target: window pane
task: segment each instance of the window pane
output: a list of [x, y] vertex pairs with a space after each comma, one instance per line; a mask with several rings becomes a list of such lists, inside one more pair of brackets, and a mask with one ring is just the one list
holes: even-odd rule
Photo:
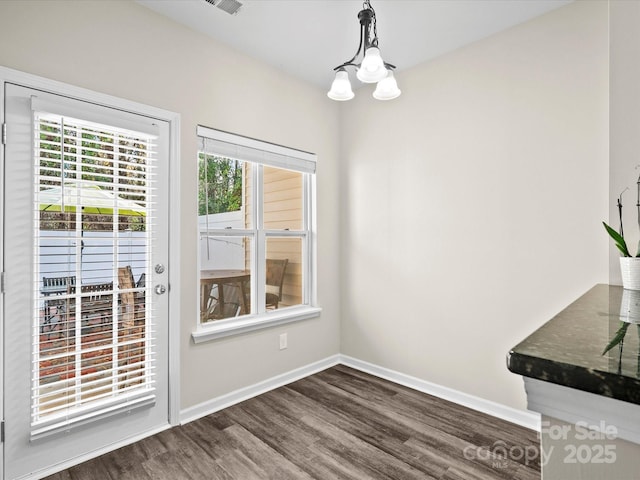
[[266, 243], [266, 309], [272, 309], [303, 304], [303, 292], [302, 237], [268, 237]]
[[280, 229], [299, 230], [303, 229], [303, 173], [273, 167], [265, 166], [263, 171], [264, 175], [263, 185], [264, 197], [264, 229]]
[[244, 190], [243, 186], [246, 166], [245, 162], [207, 154], [199, 153], [199, 196], [198, 200], [199, 216], [220, 214], [241, 211], [244, 204]]
[[36, 179], [34, 202], [35, 238], [38, 291], [34, 348], [34, 390], [32, 414], [33, 424], [59, 420], [63, 423], [84, 413], [89, 403], [132, 394], [152, 387], [150, 355], [151, 340], [147, 333], [147, 310], [144, 281], [148, 268], [150, 218], [149, 169], [153, 162], [153, 141], [142, 134], [127, 133], [106, 125], [97, 125], [53, 115], [36, 113], [37, 146], [35, 159]]
[[251, 238], [246, 236], [223, 236], [207, 235], [206, 232], [200, 234], [200, 318], [203, 323], [251, 313], [250, 291], [251, 275]]

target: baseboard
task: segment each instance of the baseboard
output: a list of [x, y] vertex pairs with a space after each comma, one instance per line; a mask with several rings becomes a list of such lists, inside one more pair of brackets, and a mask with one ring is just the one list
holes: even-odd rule
[[180, 423], [185, 424], [221, 410], [251, 398], [288, 384], [336, 365], [340, 362], [340, 356], [337, 354], [319, 361], [296, 369], [224, 395], [185, 409], [180, 412]]
[[443, 399], [533, 430], [540, 431], [540, 415], [534, 412], [519, 410], [469, 394], [417, 378], [342, 354], [337, 354], [327, 358], [271, 378], [180, 411], [180, 423], [185, 424], [205, 416], [308, 376], [336, 365], [341, 364], [390, 381]]
[[415, 390], [432, 395], [475, 410], [539, 432], [541, 428], [540, 415], [534, 412], [519, 410], [469, 394], [433, 383], [395, 371], [345, 355], [341, 354], [339, 363]]

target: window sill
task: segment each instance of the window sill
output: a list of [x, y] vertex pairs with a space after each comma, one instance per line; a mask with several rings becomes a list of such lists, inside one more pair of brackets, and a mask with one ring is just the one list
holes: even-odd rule
[[318, 317], [322, 310], [320, 307], [303, 306], [299, 307], [292, 307], [268, 312], [264, 314], [242, 318], [225, 320], [204, 325], [200, 325], [196, 331], [192, 332], [192, 340], [197, 344], [229, 336], [237, 335], [249, 332], [284, 324], [308, 319]]

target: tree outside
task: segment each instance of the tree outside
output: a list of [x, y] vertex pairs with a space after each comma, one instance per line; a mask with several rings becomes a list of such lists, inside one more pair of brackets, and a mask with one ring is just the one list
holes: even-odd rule
[[199, 156], [199, 170], [198, 215], [206, 215], [237, 211], [242, 208], [242, 196], [243, 162], [236, 160], [206, 154], [201, 152]]

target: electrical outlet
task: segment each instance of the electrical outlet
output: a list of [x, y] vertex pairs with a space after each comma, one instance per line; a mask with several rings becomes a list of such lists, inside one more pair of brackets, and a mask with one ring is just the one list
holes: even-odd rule
[[279, 346], [280, 350], [286, 349], [288, 345], [287, 346], [288, 341], [287, 337], [287, 333], [281, 333], [279, 337]]

